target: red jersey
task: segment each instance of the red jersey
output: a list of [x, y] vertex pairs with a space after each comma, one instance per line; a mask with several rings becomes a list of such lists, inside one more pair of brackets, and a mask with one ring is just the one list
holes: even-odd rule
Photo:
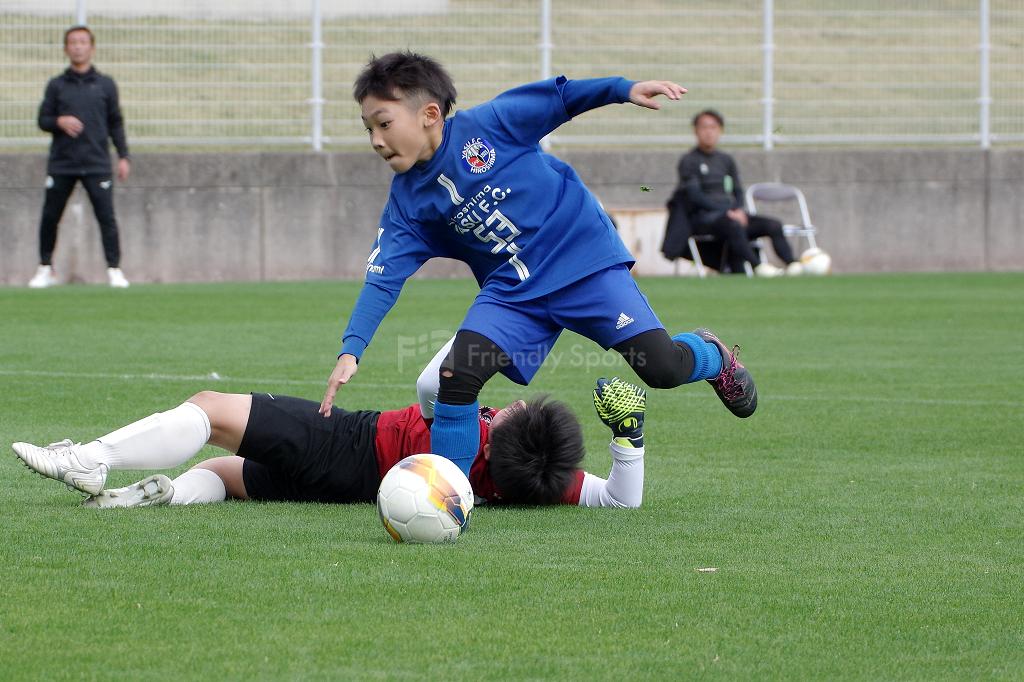
[[[415, 404], [403, 409], [381, 412], [377, 422], [375, 441], [377, 464], [382, 478], [398, 461], [413, 454], [430, 453], [430, 425], [422, 416], [419, 405]], [[493, 408], [480, 407], [480, 443], [476, 457], [472, 463], [469, 478], [475, 495], [493, 503], [501, 502], [501, 495], [490, 475], [487, 461], [483, 455], [483, 446], [487, 444], [491, 420], [498, 410]], [[583, 469], [577, 469], [561, 499], [562, 504], [579, 505], [584, 476]]]

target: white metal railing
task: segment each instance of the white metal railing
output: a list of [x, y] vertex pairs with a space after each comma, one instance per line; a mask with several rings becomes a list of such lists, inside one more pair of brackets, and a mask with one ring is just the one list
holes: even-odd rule
[[60, 37], [70, 23], [90, 23], [99, 38], [97, 64], [118, 79], [132, 146], [307, 147], [317, 150], [366, 143], [348, 88], [369, 54], [407, 48], [437, 56], [452, 71], [460, 91], [459, 106], [471, 106], [517, 84], [561, 72], [576, 78], [620, 73], [633, 78], [670, 78], [691, 89], [684, 102], [655, 115], [628, 107], [607, 107], [568, 124], [545, 140], [544, 145], [687, 145], [693, 140], [688, 122], [694, 111], [710, 106], [726, 114], [728, 142], [763, 146], [819, 144], [967, 144], [987, 148], [994, 144], [1024, 141], [1024, 63], [1018, 37], [1024, 33], [1024, 8], [1018, 0], [970, 0], [942, 7], [926, 0], [907, 0], [896, 8], [881, 0], [851, 0], [823, 5], [813, 0], [751, 0], [749, 7], [723, 7], [714, 0], [694, 0], [676, 4], [647, 0], [625, 4], [607, 0], [353, 0], [185, 0], [162, 4], [158, 0], [5, 0], [0, 19], [0, 148], [44, 147], [48, 139], [34, 125], [45, 80], [63, 67]]

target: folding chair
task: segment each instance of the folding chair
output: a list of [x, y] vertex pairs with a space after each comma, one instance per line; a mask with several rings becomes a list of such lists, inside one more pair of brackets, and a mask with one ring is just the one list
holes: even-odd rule
[[[706, 266], [704, 265], [699, 252], [698, 243], [702, 241], [706, 242], [715, 241], [715, 236], [704, 234], [691, 234], [688, 238], [687, 242], [689, 250], [698, 273], [700, 279], [706, 278]], [[753, 277], [753, 270], [749, 262], [744, 262], [744, 270], [747, 277]]]
[[[699, 277], [703, 279], [707, 276], [707, 268], [704, 264], [697, 242], [716, 242], [716, 237], [705, 234], [693, 234], [690, 219], [692, 212], [692, 207], [688, 202], [684, 191], [677, 189], [667, 204], [669, 211], [665, 235], [661, 250], [664, 256], [669, 260], [673, 261], [683, 256], [682, 235], [686, 234], [686, 247], [695, 266]], [[753, 272], [749, 263], [744, 263], [745, 271], [748, 277], [753, 277]]]
[[807, 242], [809, 248], [816, 248], [815, 235], [817, 231], [810, 218], [806, 200], [801, 190], [795, 186], [781, 183], [755, 183], [747, 188], [745, 195], [746, 210], [751, 215], [758, 215], [757, 203], [778, 203], [794, 201], [798, 204], [801, 225], [783, 224], [783, 232], [786, 237], [793, 238], [804, 238]]

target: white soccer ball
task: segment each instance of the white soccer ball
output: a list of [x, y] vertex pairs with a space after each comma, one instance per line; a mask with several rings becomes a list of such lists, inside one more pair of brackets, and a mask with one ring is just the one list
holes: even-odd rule
[[803, 274], [812, 275], [828, 275], [831, 271], [832, 260], [828, 253], [819, 248], [815, 247], [806, 250], [801, 254], [800, 259]]
[[405, 458], [392, 467], [382, 480], [377, 497], [378, 512], [385, 529], [396, 542], [427, 543], [453, 543], [468, 526], [474, 502], [474, 495], [469, 480], [455, 464], [446, 458], [432, 454], [417, 454]]

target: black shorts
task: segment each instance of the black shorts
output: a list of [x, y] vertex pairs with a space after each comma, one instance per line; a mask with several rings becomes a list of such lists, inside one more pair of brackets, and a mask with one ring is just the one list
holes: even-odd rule
[[248, 422], [237, 454], [244, 458], [243, 480], [247, 494], [252, 500], [340, 503], [375, 501], [380, 481], [375, 445], [376, 425], [380, 413], [373, 411], [348, 412], [335, 406], [329, 419], [319, 415], [319, 403], [293, 397], [254, 393]]

